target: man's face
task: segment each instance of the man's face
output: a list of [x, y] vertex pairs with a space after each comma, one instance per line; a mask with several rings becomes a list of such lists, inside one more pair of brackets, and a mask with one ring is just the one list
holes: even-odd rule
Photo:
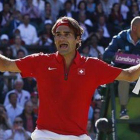
[[70, 54], [75, 54], [76, 46], [77, 43], [79, 43], [79, 39], [77, 38], [76, 40], [73, 30], [71, 30], [68, 26], [62, 25], [63, 26], [59, 26], [56, 30], [56, 32], [54, 38], [55, 44], [57, 49], [60, 54], [64, 56]]

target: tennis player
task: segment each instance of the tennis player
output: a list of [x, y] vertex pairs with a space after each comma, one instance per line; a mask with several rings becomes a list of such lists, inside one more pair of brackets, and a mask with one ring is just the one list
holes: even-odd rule
[[87, 120], [88, 116], [88, 112], [93, 92], [100, 85], [109, 83], [115, 80], [119, 80], [134, 81], [139, 77], [140, 73], [140, 64], [126, 69], [115, 68], [96, 58], [83, 57], [79, 54], [77, 50], [81, 43], [81, 37], [83, 30], [79, 25], [77, 21], [72, 18], [68, 17], [63, 17], [58, 19], [52, 28], [52, 32], [54, 36], [54, 39], [57, 50], [57, 52], [53, 54], [47, 54], [39, 53], [30, 55], [21, 59], [12, 60], [0, 55], [0, 69], [2, 72], [7, 71], [16, 72], [20, 72], [23, 77], [35, 77], [38, 83], [39, 101], [40, 101], [38, 118], [37, 122], [37, 126], [35, 130], [32, 134], [32, 140], [37, 140], [91, 140], [86, 131]]

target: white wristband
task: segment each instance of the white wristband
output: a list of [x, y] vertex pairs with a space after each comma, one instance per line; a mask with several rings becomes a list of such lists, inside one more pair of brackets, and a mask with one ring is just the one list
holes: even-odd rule
[[140, 90], [140, 76], [132, 92], [138, 95]]

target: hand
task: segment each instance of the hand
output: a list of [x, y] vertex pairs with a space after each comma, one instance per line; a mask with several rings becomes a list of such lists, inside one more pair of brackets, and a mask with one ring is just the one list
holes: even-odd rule
[[124, 52], [120, 49], [119, 48], [117, 52], [122, 53]]

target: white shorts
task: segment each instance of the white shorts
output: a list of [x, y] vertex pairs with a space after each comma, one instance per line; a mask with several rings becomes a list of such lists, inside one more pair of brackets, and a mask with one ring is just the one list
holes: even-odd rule
[[51, 131], [45, 130], [41, 130], [35, 129], [33, 133], [31, 135], [32, 140], [91, 140], [91, 138], [85, 134], [79, 136], [67, 135], [63, 135], [55, 133]]

